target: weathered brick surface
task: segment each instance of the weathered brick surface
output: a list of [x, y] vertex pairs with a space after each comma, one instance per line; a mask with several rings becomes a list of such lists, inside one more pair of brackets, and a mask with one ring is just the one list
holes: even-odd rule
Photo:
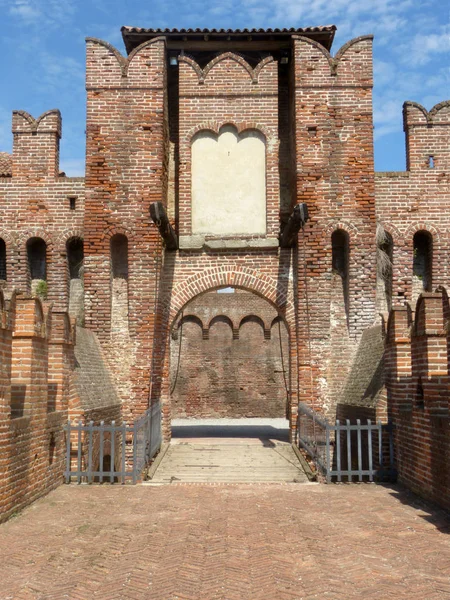
[[[448, 247], [450, 222], [448, 212], [445, 208], [450, 200], [450, 126], [450, 102], [442, 102], [428, 112], [421, 106], [408, 101], [404, 107], [404, 126], [406, 137], [406, 149], [408, 170], [404, 172], [377, 173], [375, 178], [377, 218], [392, 237], [394, 249], [393, 262], [393, 295], [394, 303], [416, 300], [412, 293], [413, 283], [413, 236], [418, 231], [425, 231], [431, 235], [432, 241], [431, 280], [427, 291], [431, 291], [440, 285], [448, 285], [449, 275]], [[433, 168], [429, 161], [430, 155], [434, 161]]]
[[448, 297], [445, 290], [435, 293], [423, 293], [417, 303], [414, 322], [409, 307], [394, 307], [389, 319], [386, 346], [386, 378], [388, 411], [395, 426], [396, 456], [399, 479], [418, 493], [432, 499], [445, 507], [450, 508], [449, 361], [449, 343], [448, 320], [450, 313]]
[[[0, 474], [0, 520], [6, 519], [15, 511], [19, 510], [62, 482], [62, 473], [64, 468], [65, 446], [63, 426], [67, 416], [71, 370], [73, 358], [73, 340], [70, 322], [67, 314], [54, 312], [48, 307], [43, 307], [38, 299], [12, 296], [8, 307], [2, 313], [0, 356], [2, 383], [0, 426], [1, 469]], [[0, 304], [5, 308], [3, 295], [0, 291]]]
[[[288, 334], [289, 371], [286, 375], [291, 423], [295, 428], [297, 400], [301, 399], [333, 418], [342, 393], [349, 388], [361, 335], [392, 302], [414, 301], [422, 286], [431, 292], [438, 285], [449, 285], [448, 249], [449, 153], [449, 102], [442, 102], [429, 111], [409, 101], [404, 108], [408, 171], [374, 174], [372, 103], [372, 36], [362, 36], [347, 43], [333, 56], [315, 40], [297, 35], [283, 40], [286, 63], [280, 50], [261, 51], [263, 39], [246, 41], [248, 63], [233, 47], [233, 38], [220, 42], [199, 38], [192, 56], [180, 51], [177, 66], [168, 66], [168, 55], [174, 56], [173, 39], [169, 34], [144, 42], [125, 57], [107, 43], [90, 37], [87, 41], [87, 155], [85, 180], [60, 176], [58, 163], [61, 117], [54, 109], [35, 119], [23, 111], [13, 112], [13, 154], [0, 156], [0, 239], [1, 288], [31, 292], [42, 286], [38, 277], [32, 283], [26, 242], [39, 237], [46, 243], [47, 296], [56, 309], [83, 315], [83, 288], [85, 324], [101, 343], [99, 353], [110, 372], [114, 401], [102, 406], [110, 417], [121, 418], [117, 397], [127, 421], [143, 412], [151, 400], [162, 399], [164, 436], [169, 440], [172, 409], [170, 373], [174, 369], [170, 335], [184, 308], [200, 294], [226, 285], [262, 296], [282, 319]], [[240, 132], [256, 129], [266, 142], [266, 235], [248, 236], [240, 248], [216, 248], [217, 236], [206, 235], [206, 246], [168, 252], [148, 214], [151, 202], [164, 203], [176, 233], [189, 237], [192, 233], [192, 139], [200, 130], [218, 133], [225, 124]], [[294, 249], [251, 245], [277, 239], [295, 203], [306, 202], [311, 216]], [[386, 283], [377, 277], [375, 232], [378, 221], [392, 237], [392, 276]], [[56, 373], [62, 361], [59, 349], [48, 347], [51, 400], [57, 407], [68, 381]], [[419, 231], [431, 234], [426, 276], [415, 268], [414, 234]], [[67, 242], [74, 237], [84, 239], [84, 273], [72, 274], [67, 255]], [[42, 358], [37, 340], [32, 347], [37, 364]], [[191, 355], [193, 367], [202, 357], [198, 347]], [[98, 417], [103, 413], [90, 401], [89, 409]], [[386, 412], [385, 395], [379, 409]], [[415, 351], [419, 355], [425, 350], [418, 344]], [[231, 361], [246, 359], [238, 353]]]
[[[0, 177], [0, 203], [2, 214], [0, 229], [0, 236], [6, 243], [6, 269], [8, 286], [26, 293], [32, 291], [26, 246], [27, 241], [34, 237], [42, 238], [47, 246], [46, 258], [47, 266], [48, 299], [53, 302], [56, 309], [65, 310], [68, 305], [70, 281], [66, 252], [66, 242], [74, 237], [83, 237], [84, 205], [84, 180], [80, 178], [69, 178], [59, 175], [59, 141], [61, 134], [61, 119], [59, 111], [53, 110], [43, 114], [36, 120], [24, 111], [15, 111], [13, 115], [13, 134], [14, 138], [10, 177]], [[75, 210], [70, 209], [70, 197], [75, 198]]]
[[5, 599], [70, 598], [123, 598], [165, 600], [188, 598], [207, 600], [230, 600], [328, 598], [332, 600], [370, 598], [384, 600], [388, 598], [444, 600], [450, 596], [449, 546], [448, 537], [450, 523], [448, 517], [397, 488], [387, 488], [371, 485], [349, 486], [305, 486], [296, 484], [216, 485], [175, 485], [156, 487], [62, 486], [19, 517], [2, 526], [0, 541], [0, 573], [2, 577], [2, 594]]
[[[149, 204], [155, 201], [165, 201], [166, 187], [166, 137], [167, 129], [165, 76], [165, 39], [158, 39], [142, 46], [127, 59], [106, 43], [93, 39], [87, 39], [87, 137], [85, 234], [85, 282], [86, 326], [96, 332], [103, 346], [123, 402], [126, 415], [143, 413], [148, 403], [152, 355], [156, 329], [155, 308], [158, 290], [157, 285], [162, 249], [158, 234], [149, 217]], [[128, 238], [128, 317], [116, 333], [111, 330], [111, 237], [120, 233]]]
[[286, 328], [272, 305], [256, 295], [237, 289], [234, 293], [209, 292], [196, 298], [185, 306], [173, 330], [171, 346], [171, 390], [174, 417], [282, 417], [287, 414], [288, 406], [289, 347]]

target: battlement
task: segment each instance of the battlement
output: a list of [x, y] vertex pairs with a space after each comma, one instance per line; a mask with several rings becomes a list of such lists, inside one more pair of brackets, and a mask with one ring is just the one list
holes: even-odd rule
[[[53, 312], [51, 304], [42, 302], [38, 299], [12, 293], [7, 300], [0, 289], [0, 445], [2, 449], [2, 467], [0, 471], [0, 519], [7, 518], [10, 512], [24, 506], [59, 484], [64, 463], [65, 451], [63, 425], [67, 417], [70, 393], [70, 378], [73, 367], [74, 325], [65, 312]], [[29, 463], [33, 456], [33, 482], [28, 477]]]
[[406, 141], [407, 169], [411, 171], [428, 170], [434, 169], [445, 173], [450, 171], [450, 99], [435, 105], [429, 112], [420, 104], [408, 101], [403, 104], [403, 118]]
[[13, 146], [11, 173], [13, 178], [22, 179], [37, 182], [51, 178], [58, 178], [59, 168], [59, 146], [62, 122], [59, 110], [54, 109], [46, 112], [35, 119], [28, 113], [24, 111], [13, 111], [12, 120]]

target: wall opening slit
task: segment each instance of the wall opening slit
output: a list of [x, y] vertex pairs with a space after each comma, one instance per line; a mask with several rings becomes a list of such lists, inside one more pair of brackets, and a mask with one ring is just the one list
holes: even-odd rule
[[412, 289], [412, 301], [415, 302], [420, 294], [424, 291], [432, 291], [432, 263], [433, 241], [432, 236], [428, 231], [420, 230], [415, 233], [413, 240], [413, 266]]
[[348, 326], [349, 314], [349, 237], [346, 231], [340, 229], [333, 231], [331, 240], [332, 244], [332, 267], [333, 287], [336, 286], [336, 303], [342, 305], [345, 313], [345, 317]]
[[69, 275], [69, 315], [76, 317], [78, 323], [84, 325], [84, 247], [82, 238], [75, 237], [68, 240], [66, 244], [67, 259]]
[[47, 296], [47, 243], [41, 238], [35, 237], [29, 239], [27, 243], [27, 250], [28, 268], [31, 291], [31, 294], [45, 300]]
[[128, 240], [126, 236], [122, 234], [112, 236], [110, 245], [111, 267], [111, 332], [120, 333], [127, 333], [128, 331], [128, 266]]
[[6, 246], [5, 242], [1, 237], [0, 240], [0, 284], [7, 281], [7, 261]]

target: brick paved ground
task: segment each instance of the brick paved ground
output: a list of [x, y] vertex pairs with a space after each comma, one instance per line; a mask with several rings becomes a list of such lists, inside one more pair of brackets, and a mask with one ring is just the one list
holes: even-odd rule
[[342, 486], [275, 484], [233, 485], [171, 485], [162, 486], [112, 487], [63, 486], [0, 527], [0, 596], [3, 600], [119, 598], [128, 599], [174, 600], [245, 599], [257, 600], [378, 598], [383, 600], [403, 598], [429, 600], [450, 598], [450, 521], [398, 490], [368, 485]]

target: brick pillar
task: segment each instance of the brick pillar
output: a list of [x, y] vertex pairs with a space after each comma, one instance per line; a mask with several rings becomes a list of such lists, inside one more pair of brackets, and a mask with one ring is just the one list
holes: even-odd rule
[[52, 316], [51, 335], [48, 346], [48, 378], [49, 400], [49, 411], [61, 411], [66, 414], [68, 410], [70, 391], [70, 386], [71, 372], [73, 361], [73, 350], [74, 342], [70, 320], [68, 314], [64, 312], [53, 312]]
[[6, 309], [4, 297], [0, 289], [0, 515], [6, 512], [9, 501], [8, 479], [9, 459], [9, 433], [10, 411], [10, 392], [11, 370], [11, 356], [12, 336], [11, 325], [8, 311]]
[[[332, 418], [336, 401], [352, 360], [358, 338], [375, 319], [375, 295], [376, 289], [375, 206], [372, 104], [372, 36], [353, 39], [340, 49], [334, 58], [317, 42], [301, 36], [293, 36], [293, 116], [295, 132], [296, 178], [296, 203], [305, 202], [309, 207], [310, 221], [299, 235], [298, 264], [298, 324], [301, 399], [324, 411]], [[339, 290], [333, 273], [331, 235], [339, 228], [348, 236], [347, 292]], [[347, 302], [336, 302], [338, 293], [347, 295]], [[329, 374], [338, 372], [342, 375], [334, 383]]]
[[61, 116], [59, 110], [50, 110], [35, 119], [25, 111], [13, 111], [13, 121], [12, 125], [13, 143], [12, 176], [18, 179], [25, 179], [30, 183], [44, 180], [48, 178], [57, 178], [59, 170], [59, 142], [61, 135]]
[[[166, 83], [165, 39], [157, 38], [143, 44], [128, 58], [123, 57], [107, 43], [89, 37], [87, 41], [87, 140], [85, 230], [85, 324], [97, 333], [119, 393], [128, 410], [138, 414], [147, 409], [155, 331], [155, 315], [158, 299], [158, 271], [161, 267], [162, 244], [158, 232], [150, 219], [149, 206], [154, 200], [166, 203], [167, 187], [166, 158], [167, 148]], [[118, 331], [111, 331], [111, 261], [110, 250], [111, 238], [117, 234], [125, 235], [128, 241], [128, 284], [127, 288], [128, 296], [128, 328]], [[124, 418], [133, 418], [128, 412]]]

